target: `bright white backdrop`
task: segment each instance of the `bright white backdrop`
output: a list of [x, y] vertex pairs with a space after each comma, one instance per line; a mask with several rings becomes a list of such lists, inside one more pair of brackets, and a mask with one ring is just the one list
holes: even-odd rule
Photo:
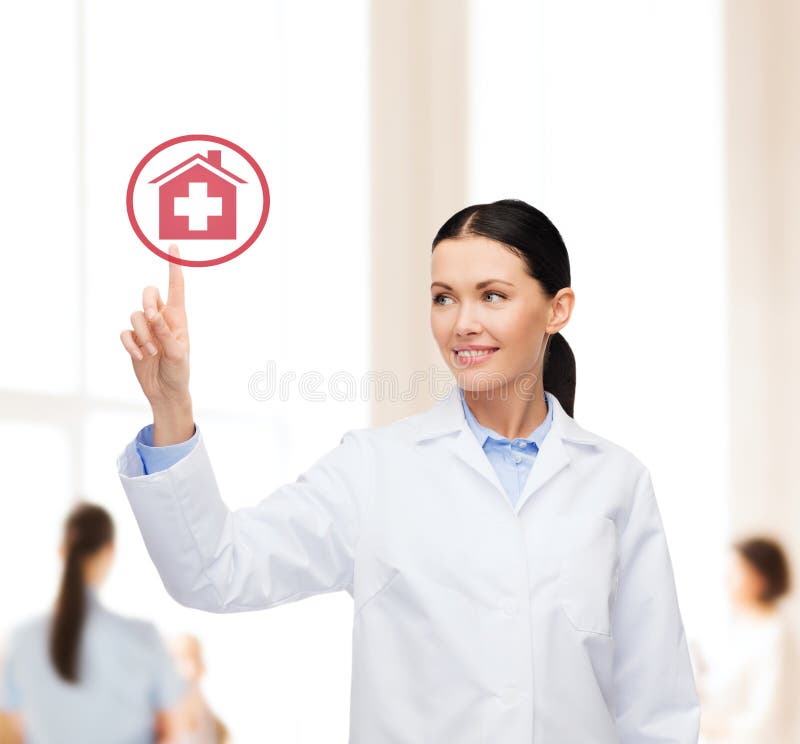
[[1, 43], [3, 97], [19, 115], [2, 123], [6, 167], [20, 177], [1, 186], [7, 256], [14, 270], [0, 273], [5, 350], [0, 371], [0, 434], [6, 479], [0, 517], [1, 632], [51, 604], [58, 576], [57, 543], [63, 514], [78, 495], [103, 504], [113, 513], [118, 529], [118, 559], [101, 596], [110, 609], [155, 620], [165, 635], [188, 630], [200, 636], [206, 652], [208, 698], [239, 742], [345, 740], [347, 728], [352, 601], [346, 594], [327, 595], [260, 613], [217, 616], [180, 607], [166, 594], [145, 549], [116, 474], [115, 457], [151, 416], [119, 338], [148, 283], [166, 292], [168, 266], [139, 243], [128, 224], [124, 196], [132, 168], [157, 143], [187, 133], [215, 134], [238, 143], [257, 159], [271, 186], [271, 212], [262, 237], [239, 258], [215, 268], [184, 268], [192, 357], [191, 391], [224, 498], [231, 507], [254, 503], [301, 472], [338, 441], [345, 428], [366, 425], [366, 401], [323, 403], [300, 402], [296, 380], [287, 399], [256, 400], [250, 393], [250, 378], [275, 360], [278, 374], [345, 369], [359, 375], [366, 362], [368, 252], [366, 4], [244, 2], [106, 3], [88, 0], [81, 5], [50, 2], [5, 7], [0, 15]]

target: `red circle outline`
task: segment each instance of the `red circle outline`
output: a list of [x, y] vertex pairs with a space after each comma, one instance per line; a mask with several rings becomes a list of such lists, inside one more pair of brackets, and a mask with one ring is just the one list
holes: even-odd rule
[[[252, 156], [236, 144], [223, 138], [212, 135], [193, 134], [180, 136], [161, 143], [146, 154], [136, 167], [129, 181], [126, 197], [126, 206], [129, 220], [134, 231], [144, 245], [159, 257], [180, 265], [202, 267], [222, 264], [241, 254], [255, 242], [266, 224], [270, 205], [270, 197], [268, 184], [261, 168]], [[257, 175], [262, 189], [263, 201], [262, 213], [254, 231], [244, 243], [232, 252], [221, 257], [207, 260], [190, 260], [169, 255], [161, 250], [147, 238], [137, 221], [133, 207], [133, 195], [135, 186], [139, 176], [146, 165], [155, 155], [173, 145], [192, 140], [202, 140], [221, 144], [233, 150], [245, 158]]]

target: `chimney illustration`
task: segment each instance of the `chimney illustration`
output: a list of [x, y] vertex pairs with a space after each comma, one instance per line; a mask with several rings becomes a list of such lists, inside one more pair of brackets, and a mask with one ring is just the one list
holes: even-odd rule
[[207, 150], [207, 158], [210, 163], [217, 168], [221, 168], [221, 150]]

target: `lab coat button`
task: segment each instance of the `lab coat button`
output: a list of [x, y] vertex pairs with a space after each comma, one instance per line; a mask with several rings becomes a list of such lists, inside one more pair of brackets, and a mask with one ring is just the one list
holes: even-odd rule
[[521, 456], [519, 455], [515, 455], [514, 457], [514, 461], [518, 463], [521, 461]]
[[506, 600], [503, 604], [503, 608], [506, 615], [513, 616], [517, 614], [518, 610], [518, 603], [514, 600]]

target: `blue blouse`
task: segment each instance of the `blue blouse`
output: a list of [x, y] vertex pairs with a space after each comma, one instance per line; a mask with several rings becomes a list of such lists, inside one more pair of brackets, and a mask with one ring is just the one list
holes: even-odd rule
[[463, 391], [459, 386], [459, 393], [467, 422], [492, 465], [512, 504], [516, 505], [542, 443], [551, 426], [553, 414], [552, 394], [545, 391], [547, 411], [544, 421], [527, 437], [510, 440], [495, 431], [480, 424], [475, 417], [465, 399]]
[[22, 715], [26, 744], [46, 744], [50, 742], [72, 742], [83, 744], [153, 744], [157, 711], [174, 707], [188, 690], [164, 646], [156, 627], [151, 622], [125, 617], [111, 612], [100, 605], [94, 589], [87, 587], [87, 611], [80, 644], [78, 684], [63, 682], [52, 666], [48, 649], [50, 615], [39, 616], [19, 626], [10, 637], [0, 685], [0, 709]]

